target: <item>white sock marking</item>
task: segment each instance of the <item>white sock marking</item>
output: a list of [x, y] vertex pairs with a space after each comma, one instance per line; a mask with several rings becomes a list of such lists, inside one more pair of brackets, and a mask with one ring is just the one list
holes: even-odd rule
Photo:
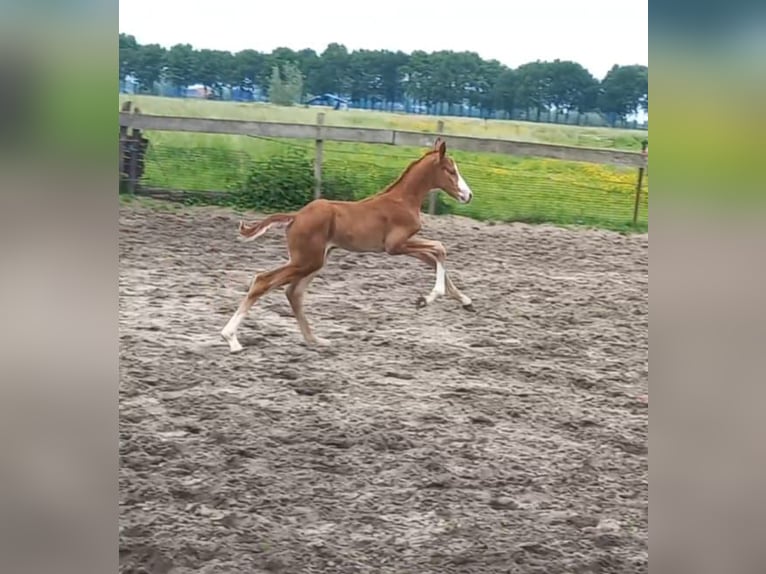
[[224, 339], [229, 345], [231, 352], [239, 352], [242, 348], [236, 335], [236, 330], [241, 320], [242, 316], [238, 311], [230, 320], [221, 332], [221, 334]]
[[437, 261], [436, 266], [436, 279], [435, 284], [433, 289], [439, 297], [440, 296], [444, 295], [446, 290], [445, 280], [446, 278], [446, 272], [444, 267], [441, 262]]
[[436, 266], [436, 278], [434, 286], [429, 294], [425, 298], [426, 304], [429, 304], [433, 302], [439, 297], [444, 295], [446, 291], [446, 271], [442, 263], [437, 261]]
[[[242, 310], [241, 305], [230, 319], [222, 330], [221, 335], [229, 344], [231, 352], [236, 352], [241, 351], [242, 347], [238, 340], [236, 333], [246, 314]], [[258, 275], [256, 274], [253, 278], [248, 289], [248, 293], [257, 279]]]
[[237, 310], [232, 316], [222, 331], [222, 335], [227, 338], [234, 337], [238, 328], [241, 323], [244, 316], [241, 311]]
[[221, 332], [222, 337], [229, 343], [231, 353], [239, 351], [243, 348], [237, 339], [236, 332], [244, 317], [244, 314], [239, 310], [237, 310]]

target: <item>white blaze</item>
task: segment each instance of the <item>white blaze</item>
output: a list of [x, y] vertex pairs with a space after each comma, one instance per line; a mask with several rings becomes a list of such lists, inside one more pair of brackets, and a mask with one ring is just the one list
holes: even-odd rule
[[456, 162], [453, 162], [456, 173], [458, 177], [458, 188], [460, 192], [460, 200], [464, 203], [469, 201], [472, 197], [472, 192], [469, 186], [460, 173], [457, 166]]

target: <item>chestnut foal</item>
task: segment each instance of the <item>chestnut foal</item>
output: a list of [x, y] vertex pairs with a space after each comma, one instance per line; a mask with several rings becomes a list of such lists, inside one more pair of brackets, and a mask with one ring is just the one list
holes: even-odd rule
[[471, 299], [459, 291], [445, 271], [446, 250], [441, 242], [412, 237], [421, 229], [421, 206], [430, 189], [441, 189], [461, 203], [469, 203], [472, 198], [472, 191], [460, 174], [454, 160], [447, 155], [445, 142], [438, 137], [432, 149], [410, 164], [393, 184], [377, 194], [359, 201], [331, 201], [323, 199], [314, 200], [296, 212], [271, 215], [260, 221], [251, 223], [239, 222], [240, 237], [247, 241], [254, 240], [273, 226], [285, 226], [289, 259], [287, 264], [255, 276], [247, 294], [221, 333], [233, 353], [243, 349], [237, 338], [236, 331], [250, 309], [259, 298], [275, 288], [286, 286], [286, 294], [306, 344], [324, 344], [328, 342], [314, 336], [303, 311], [303, 296], [310, 282], [325, 264], [328, 252], [335, 247], [354, 252], [383, 252], [393, 255], [406, 255], [419, 259], [435, 270], [436, 276], [434, 287], [429, 294], [418, 299], [418, 306], [428, 305], [445, 293], [460, 302], [465, 309], [473, 311]]

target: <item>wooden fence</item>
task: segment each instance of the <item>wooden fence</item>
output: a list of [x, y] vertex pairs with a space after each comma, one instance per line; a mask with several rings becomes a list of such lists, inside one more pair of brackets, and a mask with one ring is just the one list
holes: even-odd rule
[[[128, 125], [124, 124], [121, 119], [119, 131], [119, 170], [121, 187], [126, 182], [133, 193], [144, 171], [144, 158], [149, 142], [147, 138], [143, 137], [140, 128], [133, 127], [128, 134]], [[132, 103], [128, 101], [124, 103], [121, 109], [121, 114], [131, 115], [134, 114], [140, 114], [140, 110], [136, 108], [131, 112]]]
[[[647, 141], [643, 141], [642, 152], [590, 148], [509, 140], [448, 135], [443, 135], [444, 121], [438, 120], [433, 133], [370, 128], [330, 126], [324, 125], [325, 114], [320, 112], [315, 125], [240, 120], [148, 115], [142, 114], [137, 109], [131, 112], [128, 107], [120, 111], [121, 157], [127, 153], [120, 166], [127, 166], [124, 177], [130, 191], [135, 191], [140, 177], [136, 166], [142, 164], [145, 147], [141, 130], [206, 133], [315, 140], [314, 174], [316, 183], [315, 197], [321, 196], [323, 141], [351, 142], [399, 146], [426, 147], [431, 146], [436, 136], [440, 135], [446, 139], [450, 148], [477, 153], [496, 153], [517, 156], [544, 158], [638, 168], [635, 195], [634, 224], [636, 223], [641, 194], [644, 171], [648, 164]], [[431, 194], [429, 211], [434, 214], [436, 194]], [[131, 136], [126, 136], [128, 127], [133, 129]]]

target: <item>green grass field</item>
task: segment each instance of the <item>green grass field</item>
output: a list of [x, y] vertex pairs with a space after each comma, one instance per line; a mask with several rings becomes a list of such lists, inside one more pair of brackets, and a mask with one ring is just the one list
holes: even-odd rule
[[168, 98], [153, 96], [136, 96], [119, 94], [120, 104], [129, 99], [146, 114], [291, 123], [314, 124], [320, 111], [325, 113], [325, 124], [330, 126], [363, 127], [412, 131], [433, 132], [439, 119], [444, 120], [444, 132], [448, 134], [558, 144], [585, 147], [640, 151], [641, 141], [647, 137], [647, 131], [595, 128], [526, 122], [453, 117], [449, 116], [443, 117], [358, 110], [337, 111], [326, 107], [308, 107], [302, 106], [284, 107], [263, 103], [222, 102], [197, 99]]
[[[444, 199], [454, 213], [476, 218], [504, 221], [548, 222], [565, 225], [587, 225], [623, 231], [648, 229], [648, 180], [645, 176], [638, 227], [631, 226], [637, 170], [585, 163], [453, 151], [462, 173], [475, 191], [475, 200], [467, 206], [458, 205], [450, 199]], [[145, 182], [152, 187], [206, 191], [234, 189], [243, 182], [255, 162], [289, 152], [313, 158], [314, 141], [256, 138], [223, 135], [170, 132], [145, 132], [151, 143], [146, 162]], [[445, 133], [618, 149], [639, 149], [646, 132], [498, 121], [445, 117]], [[342, 174], [345, 181], [353, 181], [356, 196], [368, 195], [384, 187], [425, 150], [412, 148], [335, 142], [325, 142], [324, 170], [328, 178]], [[318, 109], [291, 108], [257, 104], [121, 95], [120, 102], [129, 99], [146, 114], [257, 120], [313, 124]], [[432, 131], [438, 118], [353, 110], [344, 111], [325, 110], [326, 124]]]

